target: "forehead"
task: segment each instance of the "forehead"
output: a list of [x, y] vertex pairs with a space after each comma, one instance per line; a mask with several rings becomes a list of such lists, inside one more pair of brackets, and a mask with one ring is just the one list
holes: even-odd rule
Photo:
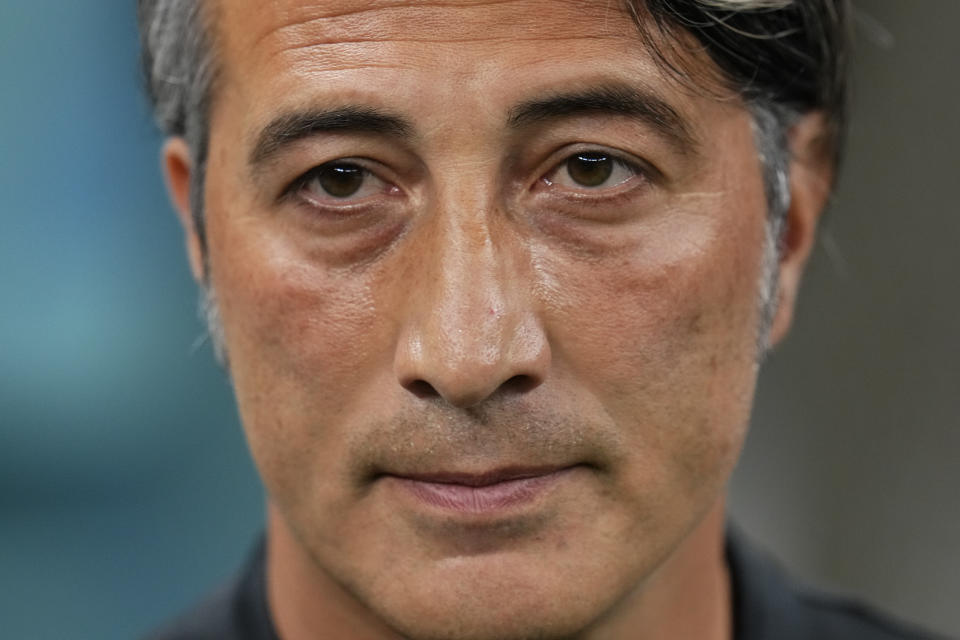
[[[261, 2], [253, 0], [221, 1], [215, 18], [219, 25], [218, 34], [224, 38], [230, 52], [256, 52], [268, 59], [277, 55], [294, 57], [309, 56], [334, 66], [368, 61], [370, 52], [382, 63], [404, 65], [416, 60], [392, 60], [389, 54], [403, 47], [413, 55], [419, 47], [426, 58], [438, 53], [480, 47], [492, 54], [515, 45], [536, 44], [543, 54], [577, 41], [594, 38], [622, 38], [629, 35], [629, 17], [618, 4], [564, 0], [451, 0], [447, 2], [354, 0], [315, 2], [288, 0]], [[325, 54], [329, 46], [337, 47], [335, 57], [327, 58]], [[384, 50], [384, 45], [396, 45], [393, 49]]]
[[[261, 35], [281, 27], [303, 25], [316, 19], [337, 29], [363, 33], [372, 38], [379, 36], [394, 37], [405, 34], [425, 40], [438, 40], [453, 35], [455, 39], [474, 39], [474, 24], [499, 25], [509, 33], [534, 32], [542, 24], [562, 25], [570, 24], [567, 35], [576, 35], [580, 31], [569, 21], [582, 22], [592, 17], [608, 18], [614, 13], [626, 15], [625, 6], [615, 2], [592, 2], [588, 0], [449, 0], [442, 2], [422, 0], [275, 0], [268, 2], [253, 0], [222, 0], [218, 7], [222, 18], [249, 19], [262, 25]], [[395, 28], [384, 24], [386, 17], [395, 22]], [[452, 24], [450, 18], [455, 18], [460, 22]]]
[[558, 84], [574, 85], [599, 79], [626, 80], [648, 87], [665, 81], [638, 35], [637, 27], [621, 3], [565, 0], [526, 0], [423, 2], [399, 2], [360, 0], [309, 2], [294, 0], [222, 0], [214, 14], [223, 86], [236, 93], [254, 110], [276, 110], [284, 104], [313, 100], [319, 94], [369, 98], [373, 102], [388, 95], [392, 101], [413, 100], [421, 107], [438, 106], [453, 98], [463, 105], [473, 95], [478, 109], [489, 109], [499, 100], [507, 102]]

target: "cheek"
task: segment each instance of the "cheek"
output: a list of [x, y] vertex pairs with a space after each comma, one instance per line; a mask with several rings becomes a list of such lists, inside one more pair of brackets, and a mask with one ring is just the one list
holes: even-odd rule
[[341, 449], [342, 433], [331, 427], [345, 419], [366, 387], [380, 383], [383, 368], [376, 365], [388, 356], [392, 329], [387, 318], [378, 312], [372, 283], [376, 276], [322, 268], [304, 257], [283, 236], [241, 221], [229, 229], [218, 229], [210, 248], [212, 282], [218, 297], [234, 388], [242, 421], [253, 454], [269, 488], [276, 495], [286, 495], [285, 484], [300, 482], [296, 493], [309, 490], [302, 479], [314, 476], [303, 472], [312, 465], [320, 468], [339, 463], [334, 454]]
[[686, 483], [689, 491], [725, 475], [738, 452], [748, 420], [756, 373], [757, 285], [763, 237], [762, 219], [711, 223], [678, 215], [678, 224], [649, 232], [642, 246], [620, 257], [583, 263], [556, 260], [543, 262], [552, 281], [564, 283], [563, 291], [551, 298], [556, 321], [550, 324], [556, 365], [589, 389], [598, 402], [630, 439], [631, 470], [637, 485], [665, 480]]
[[598, 380], [598, 392], [613, 382], [614, 393], [627, 391], [639, 384], [657, 385], [661, 376], [714, 380], [722, 367], [749, 364], [755, 360], [760, 234], [755, 244], [736, 243], [726, 235], [715, 236], [710, 243], [689, 244], [679, 250], [642, 249], [629, 256], [587, 264], [555, 261], [549, 268], [554, 272], [550, 279], [563, 287], [549, 300], [556, 318], [551, 341], [569, 366], [577, 370], [579, 380]]

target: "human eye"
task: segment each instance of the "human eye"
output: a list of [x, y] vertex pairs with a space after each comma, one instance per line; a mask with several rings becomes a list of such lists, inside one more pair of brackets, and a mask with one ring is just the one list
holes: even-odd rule
[[321, 208], [335, 208], [358, 204], [378, 195], [392, 193], [397, 188], [381, 178], [373, 171], [359, 161], [347, 159], [338, 159], [314, 167], [298, 178], [294, 182], [287, 190], [287, 194], [295, 197], [310, 205]]
[[636, 164], [605, 150], [581, 150], [568, 155], [552, 168], [541, 180], [546, 186], [574, 192], [587, 194], [591, 192], [619, 191], [644, 176], [643, 170]]
[[580, 243], [588, 229], [618, 224], [626, 225], [649, 218], [649, 214], [655, 211], [667, 180], [657, 165], [633, 153], [592, 143], [576, 143], [562, 146], [545, 156], [530, 188], [528, 204], [530, 212], [540, 224], [559, 233], [568, 234], [576, 227]]

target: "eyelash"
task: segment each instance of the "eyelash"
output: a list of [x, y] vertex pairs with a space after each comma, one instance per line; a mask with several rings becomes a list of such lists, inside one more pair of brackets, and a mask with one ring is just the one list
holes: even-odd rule
[[[537, 182], [563, 192], [568, 197], [607, 201], [630, 192], [635, 185], [624, 186], [638, 179], [650, 179], [653, 172], [643, 164], [629, 160], [615, 153], [595, 147], [586, 147], [572, 152], [566, 151], [560, 161], [555, 163]], [[568, 186], [562, 184], [562, 174], [564, 173], [574, 182], [579, 182], [571, 172], [571, 163], [577, 159], [589, 162], [608, 162], [612, 164], [602, 182], [606, 182], [617, 170], [629, 173], [614, 184], [591, 186], [582, 183]], [[590, 167], [588, 163], [584, 168], [595, 169], [596, 167]], [[594, 160], [586, 160], [592, 155]]]
[[[625, 158], [621, 155], [599, 147], [586, 145], [579, 149], [564, 151], [564, 155], [536, 180], [534, 186], [559, 191], [558, 196], [573, 200], [603, 202], [613, 204], [629, 198], [637, 185], [622, 186], [639, 179], [648, 182], [657, 178], [658, 172], [647, 164]], [[330, 204], [338, 200], [337, 196], [327, 192], [330, 202], [322, 203], [312, 201], [304, 192], [312, 181], [321, 179], [322, 172], [337, 166], [355, 168], [362, 172], [362, 178], [365, 182], [374, 179], [384, 183], [387, 193], [400, 192], [399, 188], [372, 170], [362, 160], [347, 157], [335, 159], [315, 166], [294, 179], [281, 193], [280, 200], [298, 198], [305, 204], [314, 208], [336, 209], [355, 208], [372, 195], [353, 199], [351, 194], [343, 197], [340, 204]], [[553, 176], [562, 171], [566, 171], [569, 177], [569, 163], [577, 157], [583, 158], [590, 155], [601, 156], [612, 161], [614, 168], [627, 171], [631, 174], [614, 185], [593, 187], [586, 186], [574, 187], [559, 185]]]
[[[364, 161], [352, 158], [339, 158], [315, 166], [293, 180], [281, 193], [281, 199], [286, 199], [299, 197], [312, 206], [316, 207], [339, 208], [355, 206], [359, 202], [365, 199], [365, 196], [351, 201], [352, 194], [342, 197], [342, 204], [322, 204], [310, 202], [310, 198], [303, 193], [312, 181], [322, 179], [324, 172], [337, 167], [349, 167], [361, 171], [362, 181], [367, 182], [372, 178], [381, 182], [387, 187], [387, 191], [391, 192], [398, 189], [391, 182], [380, 177], [379, 173], [370, 169]], [[339, 198], [328, 191], [329, 199], [334, 202]], [[363, 189], [363, 182], [359, 188]]]

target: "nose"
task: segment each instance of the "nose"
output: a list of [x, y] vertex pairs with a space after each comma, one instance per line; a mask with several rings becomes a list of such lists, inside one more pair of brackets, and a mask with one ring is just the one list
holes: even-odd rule
[[395, 370], [398, 381], [404, 388], [420, 397], [438, 397], [452, 406], [466, 408], [477, 406], [496, 394], [527, 393], [545, 381], [550, 361], [549, 343], [535, 306], [530, 270], [522, 248], [505, 233], [493, 234], [490, 216], [477, 216], [464, 220], [454, 215], [442, 216], [417, 249], [417, 273], [408, 274], [411, 285], [407, 305], [407, 312], [395, 355]]

